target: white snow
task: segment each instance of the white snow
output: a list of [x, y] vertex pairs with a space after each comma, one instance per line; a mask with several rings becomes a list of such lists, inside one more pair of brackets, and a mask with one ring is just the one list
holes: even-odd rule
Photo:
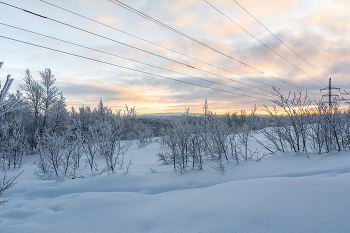
[[[23, 168], [24, 172], [17, 180], [17, 185], [6, 191], [2, 198], [11, 200], [0, 209], [0, 232], [8, 233], [15, 232], [131, 232], [339, 232], [350, 232], [350, 150], [339, 153], [321, 154], [311, 153], [309, 160], [302, 154], [290, 153], [270, 155], [255, 163], [254, 159], [237, 163], [232, 160], [225, 162], [226, 170], [225, 175], [209, 166], [215, 165], [214, 161], [205, 161], [203, 170], [192, 169], [190, 164], [183, 174], [173, 170], [173, 166], [159, 164], [155, 155], [159, 152], [168, 150], [168, 148], [161, 148], [158, 143], [153, 143], [144, 148], [138, 148], [136, 144], [131, 147], [125, 158], [125, 163], [132, 159], [133, 164], [127, 174], [125, 167], [118, 169], [116, 174], [107, 174], [90, 177], [88, 169], [80, 171], [86, 177], [79, 179], [42, 180], [33, 174], [36, 167], [34, 162], [38, 159], [37, 155], [29, 155]], [[20, 171], [8, 171], [9, 177], [16, 175]], [[102, 168], [104, 160], [99, 158], [98, 163]], [[250, 141], [251, 147], [254, 151], [256, 145]], [[150, 167], [156, 171], [152, 173]]]

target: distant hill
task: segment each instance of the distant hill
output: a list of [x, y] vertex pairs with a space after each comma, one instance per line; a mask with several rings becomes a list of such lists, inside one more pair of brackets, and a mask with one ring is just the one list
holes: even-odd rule
[[[161, 113], [145, 114], [141, 114], [137, 115], [140, 117], [175, 117], [180, 116], [185, 113], [181, 112], [170, 112], [168, 113]], [[269, 118], [272, 116], [268, 115], [254, 114], [257, 116], [264, 118]], [[202, 116], [202, 114], [200, 113], [189, 113], [190, 116]], [[247, 115], [249, 115], [248, 113]]]
[[[173, 117], [180, 116], [185, 113], [179, 112], [175, 112], [171, 113], [172, 112], [168, 113], [162, 113], [146, 114], [140, 114], [137, 116], [144, 117]], [[189, 113], [190, 116], [200, 116], [203, 114], [193, 113]]]

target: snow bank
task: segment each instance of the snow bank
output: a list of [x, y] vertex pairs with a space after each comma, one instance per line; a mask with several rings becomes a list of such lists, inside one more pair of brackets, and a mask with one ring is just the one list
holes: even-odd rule
[[[3, 195], [3, 199], [11, 199], [0, 210], [0, 232], [125, 232], [350, 232], [350, 203], [349, 199], [350, 189], [350, 151], [344, 151], [338, 154], [311, 154], [309, 161], [304, 155], [292, 153], [267, 156], [257, 163], [253, 160], [237, 163], [232, 161], [225, 162], [226, 170], [225, 175], [209, 167], [216, 162], [206, 161], [203, 170], [199, 171], [188, 167], [183, 174], [173, 170], [172, 165], [159, 165], [155, 154], [168, 149], [159, 147], [156, 142], [144, 148], [139, 148], [135, 145], [128, 151], [125, 161], [132, 159], [133, 164], [127, 174], [125, 168], [118, 169], [117, 174], [105, 175], [91, 177], [87, 176], [88, 170], [80, 171], [86, 176], [82, 179], [53, 181], [42, 180], [33, 174], [36, 167], [34, 163], [37, 159], [36, 155], [27, 157], [24, 167], [25, 172], [18, 178], [17, 184]], [[19, 171], [10, 171], [8, 175], [15, 175]], [[151, 172], [150, 168], [154, 169], [157, 172]], [[103, 164], [102, 159], [99, 164]]]

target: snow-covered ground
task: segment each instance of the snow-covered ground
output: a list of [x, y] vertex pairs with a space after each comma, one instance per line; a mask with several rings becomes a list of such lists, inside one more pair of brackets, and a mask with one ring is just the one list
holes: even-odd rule
[[[350, 232], [350, 151], [320, 155], [311, 153], [309, 160], [305, 155], [292, 153], [271, 155], [264, 158], [259, 163], [253, 160], [236, 162], [235, 161], [225, 162], [226, 170], [225, 175], [209, 166], [215, 165], [214, 161], [206, 161], [203, 170], [192, 169], [190, 166], [181, 174], [173, 169], [172, 165], [162, 165], [157, 162], [156, 153], [168, 150], [160, 147], [158, 143], [153, 143], [144, 148], [139, 148], [133, 144], [125, 158], [126, 164], [131, 158], [133, 163], [128, 174], [124, 166], [114, 174], [108, 174], [71, 180], [42, 180], [33, 174], [36, 167], [34, 163], [38, 158], [36, 154], [26, 157], [25, 171], [17, 180], [17, 184], [3, 195], [2, 199], [11, 199], [0, 210], [0, 232], [8, 233], [15, 232], [133, 232], [341, 232]], [[9, 171], [9, 178], [20, 171]], [[101, 159], [97, 162], [102, 166], [105, 162]], [[250, 143], [253, 150], [256, 144]], [[87, 174], [88, 170], [80, 172]]]

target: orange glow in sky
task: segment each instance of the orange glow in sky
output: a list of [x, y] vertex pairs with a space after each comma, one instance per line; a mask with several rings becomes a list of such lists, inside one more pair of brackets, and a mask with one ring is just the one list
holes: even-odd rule
[[[285, 94], [307, 88], [310, 98], [320, 100], [323, 94], [319, 90], [328, 86], [328, 78], [332, 77], [333, 85], [349, 92], [350, 56], [350, 0], [283, 0], [236, 0], [241, 5], [281, 40], [283, 44], [256, 21], [233, 0], [207, 0], [214, 6], [233, 21], [235, 24], [202, 0], [171, 0], [164, 1], [154, 0], [129, 0], [124, 3], [183, 33], [200, 42], [196, 43], [106, 0], [83, 0], [69, 1], [47, 0], [51, 3], [109, 26], [106, 27], [40, 1], [11, 0], [5, 2], [24, 9], [91, 32], [89, 33], [0, 4], [1, 18], [0, 31], [3, 36], [71, 53], [105, 62], [100, 63], [0, 38], [0, 60], [5, 63], [0, 75], [2, 81], [9, 72], [15, 80], [13, 88], [22, 82], [25, 69], [29, 67], [35, 79], [39, 78], [38, 72], [50, 67], [57, 79], [57, 86], [63, 93], [70, 108], [85, 105], [95, 107], [102, 97], [105, 104], [113, 109], [124, 108], [125, 104], [135, 107], [140, 114], [175, 112], [184, 112], [186, 107], [190, 107], [190, 112], [200, 113], [207, 97], [210, 110], [219, 114], [237, 111], [243, 109], [250, 111], [256, 103], [258, 114], [265, 114], [264, 107], [273, 105], [270, 100], [275, 98], [271, 93], [273, 84]], [[9, 25], [43, 34], [94, 49], [95, 51], [10, 27]], [[124, 66], [135, 70], [124, 69], [112, 65]], [[155, 74], [155, 76], [133, 70]], [[138, 63], [127, 59], [135, 59]], [[261, 44], [258, 39], [266, 45]]]

